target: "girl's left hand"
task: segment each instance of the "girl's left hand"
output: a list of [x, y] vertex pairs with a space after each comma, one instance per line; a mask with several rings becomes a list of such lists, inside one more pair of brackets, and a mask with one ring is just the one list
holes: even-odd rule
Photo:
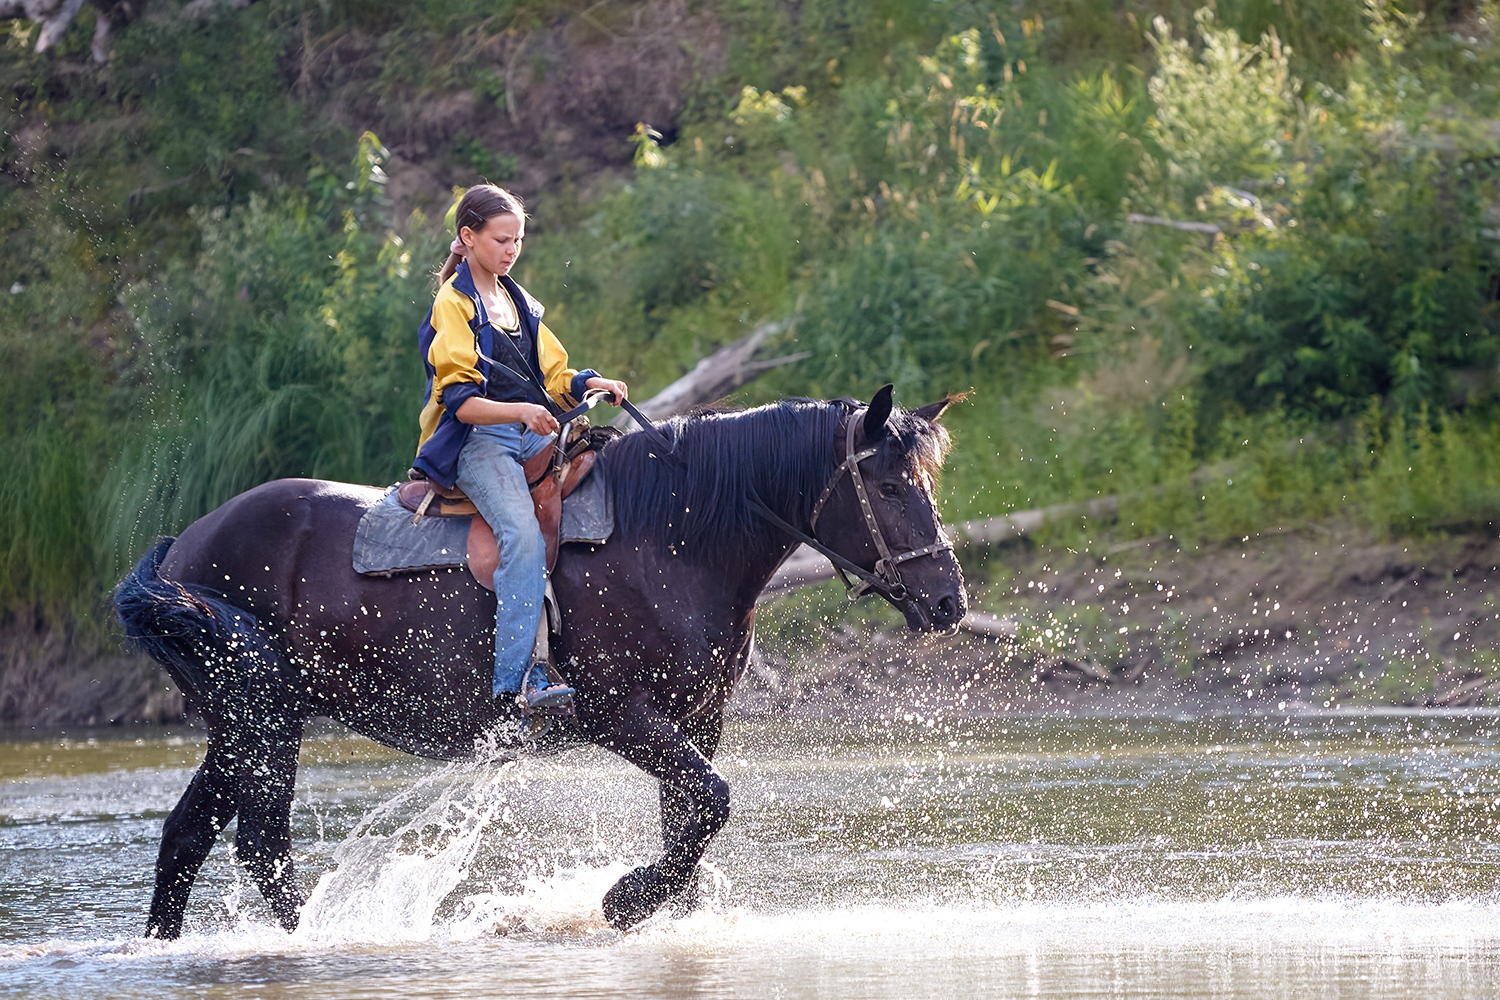
[[588, 379], [585, 384], [588, 389], [602, 389], [610, 392], [612, 397], [612, 404], [618, 406], [628, 395], [628, 386], [622, 381], [595, 376]]

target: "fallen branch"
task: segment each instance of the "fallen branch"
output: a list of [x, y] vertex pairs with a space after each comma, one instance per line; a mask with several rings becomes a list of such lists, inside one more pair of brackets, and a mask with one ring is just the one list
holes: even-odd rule
[[[57, 45], [84, 5], [85, 0], [0, 0], [0, 20], [25, 17], [41, 27], [33, 50], [38, 54], [48, 52]], [[117, 20], [123, 23], [137, 15], [144, 4], [122, 3], [117, 0], [87, 0], [96, 12], [95, 28], [90, 47], [94, 62], [103, 66], [108, 60], [109, 51], [108, 40]], [[243, 9], [256, 0], [191, 0], [178, 11], [178, 16], [189, 18], [204, 18], [220, 8]]]
[[1064, 657], [1047, 656], [1039, 660], [1036, 667], [1038, 679], [1052, 679], [1068, 673], [1076, 674], [1082, 680], [1086, 682], [1090, 681], [1108, 686], [1115, 684], [1115, 678], [1104, 668], [1095, 662]]
[[1064, 504], [1013, 513], [990, 518], [966, 522], [955, 527], [960, 541], [980, 545], [1002, 544], [1035, 532], [1048, 523], [1073, 518], [1114, 519], [1118, 512], [1118, 499], [1112, 495], [1086, 502]]
[[1428, 699], [1428, 705], [1436, 707], [1468, 707], [1482, 704], [1487, 691], [1497, 684], [1492, 678], [1479, 677], [1466, 680], [1448, 689], [1435, 691], [1434, 695]]
[[760, 595], [761, 600], [809, 584], [831, 579], [835, 574], [833, 564], [820, 553], [802, 545], [793, 552], [777, 571]]
[[84, 0], [0, 0], [0, 19], [26, 17], [41, 27], [34, 50], [38, 53], [46, 52], [56, 45], [82, 6]]
[[959, 625], [960, 630], [979, 636], [1010, 642], [1016, 641], [1018, 634], [1018, 625], [1014, 619], [1004, 618], [984, 612], [970, 611]]
[[[1074, 518], [1112, 519], [1118, 514], [1118, 499], [1112, 495], [1086, 502], [1063, 504], [961, 523], [953, 527], [954, 543], [984, 546], [1003, 544], [1024, 537], [1040, 529], [1047, 523]], [[762, 593], [762, 599], [808, 584], [830, 579], [835, 575], [833, 565], [823, 556], [805, 546], [799, 546], [783, 564]]]
[[[770, 359], [755, 359], [756, 352], [767, 339], [785, 330], [788, 324], [782, 320], [763, 324], [747, 335], [721, 348], [699, 361], [693, 369], [638, 406], [644, 414], [654, 420], [660, 420], [721, 399], [773, 368], [796, 362], [810, 356], [805, 351]], [[628, 414], [622, 413], [611, 423], [629, 432], [637, 429]]]
[[1137, 213], [1128, 213], [1125, 221], [1138, 224], [1162, 226], [1183, 231], [1215, 235], [1222, 233], [1222, 229], [1218, 226], [1210, 223], [1174, 220], [1159, 216], [1145, 215]]

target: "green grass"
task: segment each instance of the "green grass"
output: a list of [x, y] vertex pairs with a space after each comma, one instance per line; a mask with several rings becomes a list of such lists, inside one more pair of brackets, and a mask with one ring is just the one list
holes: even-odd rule
[[[1211, 19], [1178, 2], [929, 5], [741, 2], [714, 9], [725, 33], [724, 74], [695, 81], [670, 144], [641, 131], [630, 178], [538, 191], [532, 237], [519, 272], [578, 361], [628, 378], [644, 398], [714, 347], [769, 319], [797, 317], [781, 346], [813, 353], [741, 393], [751, 403], [790, 394], [867, 397], [886, 380], [909, 406], [972, 389], [947, 419], [958, 443], [942, 491], [950, 521], [1113, 494], [1122, 500], [1115, 538], [1169, 536], [1199, 545], [1319, 520], [1346, 520], [1383, 536], [1490, 525], [1499, 509], [1495, 244], [1480, 231], [1500, 188], [1487, 122], [1500, 114], [1494, 4], [1434, 8], [1417, 20], [1386, 4], [1222, 2]], [[152, 535], [174, 532], [241, 489], [282, 474], [385, 483], [412, 457], [422, 376], [414, 338], [446, 240], [433, 218], [391, 216], [380, 141], [321, 110], [343, 79], [337, 58], [380, 60], [373, 91], [393, 129], [419, 120], [426, 102], [466, 90], [498, 113], [507, 96], [490, 51], [502, 35], [605, 16], [582, 3], [357, 5], [268, 0], [198, 22], [145, 18], [119, 32], [108, 72], [67, 68], [88, 46], [86, 23], [70, 31], [59, 58], [32, 54], [26, 21], [0, 25], [5, 174], [0, 183], [0, 429], [14, 468], [0, 494], [0, 609], [64, 623], [87, 615]], [[518, 171], [516, 155], [456, 134], [425, 166], [453, 179]], [[1127, 222], [1131, 212], [1215, 224], [1219, 239]], [[1086, 547], [1093, 526], [1054, 524], [1041, 543]], [[17, 137], [40, 121], [50, 129], [40, 156]]]

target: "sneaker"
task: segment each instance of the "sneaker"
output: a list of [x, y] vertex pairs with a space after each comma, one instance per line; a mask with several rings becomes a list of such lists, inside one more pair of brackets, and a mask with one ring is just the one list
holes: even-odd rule
[[527, 710], [555, 710], [567, 707], [575, 693], [575, 689], [565, 684], [544, 681], [537, 685], [529, 687], [520, 694]]

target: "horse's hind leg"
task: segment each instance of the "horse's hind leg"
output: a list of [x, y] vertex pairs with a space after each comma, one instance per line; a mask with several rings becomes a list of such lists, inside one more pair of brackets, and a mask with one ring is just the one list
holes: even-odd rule
[[177, 805], [164, 823], [163, 836], [156, 867], [156, 884], [147, 925], [147, 936], [173, 940], [179, 936], [187, 901], [197, 874], [219, 834], [235, 814], [237, 806], [233, 759], [221, 741], [211, 735], [207, 756]]
[[282, 726], [250, 735], [242, 741], [243, 751], [237, 776], [239, 817], [236, 847], [238, 857], [250, 873], [279, 923], [289, 932], [296, 929], [304, 900], [295, 882], [290, 846], [290, 816], [302, 728], [301, 722], [289, 720]]

